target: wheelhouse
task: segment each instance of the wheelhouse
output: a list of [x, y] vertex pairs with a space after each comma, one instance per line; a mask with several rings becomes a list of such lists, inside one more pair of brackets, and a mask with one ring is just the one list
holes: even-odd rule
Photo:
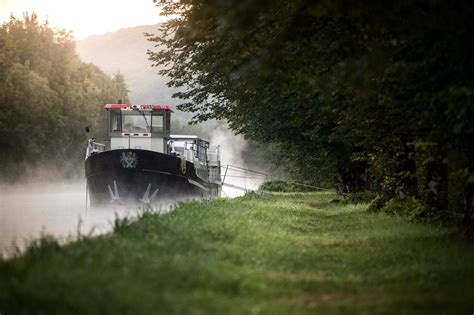
[[119, 104], [107, 104], [103, 107], [108, 111], [108, 128], [110, 139], [110, 150], [121, 149], [138, 149], [149, 150], [167, 154], [169, 150], [167, 144], [170, 134], [170, 118], [172, 110], [170, 106], [164, 105], [141, 105]]

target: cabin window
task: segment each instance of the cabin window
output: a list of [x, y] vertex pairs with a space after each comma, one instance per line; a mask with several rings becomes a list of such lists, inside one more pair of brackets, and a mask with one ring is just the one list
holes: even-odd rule
[[150, 132], [151, 118], [150, 113], [140, 112], [132, 112], [126, 114], [122, 113], [122, 132], [131, 133], [143, 133]]
[[152, 132], [163, 132], [164, 128], [163, 127], [163, 115], [161, 114], [153, 114], [152, 119]]
[[180, 156], [184, 156], [185, 154], [185, 150], [192, 150], [193, 148], [193, 144], [194, 143], [180, 140], [173, 140], [175, 141], [171, 141], [171, 144], [172, 152], [175, 153]]
[[110, 131], [113, 132], [121, 132], [121, 121], [120, 116], [121, 114], [119, 110], [111, 110], [110, 113]]
[[184, 147], [176, 146], [174, 148], [174, 153], [175, 153], [179, 156], [184, 156]]
[[206, 152], [207, 148], [201, 143], [200, 142], [199, 144], [200, 140], [197, 145], [196, 144], [197, 150], [197, 155], [199, 160], [202, 161], [206, 161]]

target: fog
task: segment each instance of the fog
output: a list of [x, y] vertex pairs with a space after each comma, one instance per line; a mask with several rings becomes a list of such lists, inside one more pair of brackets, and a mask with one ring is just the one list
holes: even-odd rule
[[[16, 246], [20, 249], [24, 249], [27, 244], [43, 234], [52, 235], [64, 242], [68, 239], [74, 239], [79, 233], [97, 235], [111, 231], [116, 216], [123, 218], [127, 216], [131, 217], [137, 215], [138, 207], [111, 206], [106, 208], [92, 208], [86, 207], [86, 188], [85, 181], [77, 181], [62, 183], [30, 183], [22, 185], [1, 185], [0, 190], [0, 252], [4, 257], [12, 254]], [[166, 211], [167, 207], [161, 207], [158, 211]]]
[[[96, 235], [111, 231], [116, 217], [136, 216], [140, 206], [128, 207], [116, 205], [100, 208], [91, 208], [86, 205], [86, 185], [85, 180], [79, 180], [60, 182], [40, 182], [33, 180], [24, 184], [6, 185], [0, 185], [0, 254], [4, 256], [10, 256], [17, 246], [21, 251], [28, 243], [44, 234], [52, 235], [63, 242], [74, 239], [78, 233]], [[243, 150], [247, 144], [244, 137], [235, 135], [225, 125], [221, 125], [212, 132], [211, 145], [220, 145], [221, 161], [223, 166], [222, 175], [226, 174], [225, 183], [240, 187], [241, 189], [223, 186], [222, 191], [222, 197], [234, 197], [243, 195], [245, 191], [257, 189], [264, 181], [265, 177], [259, 174], [242, 172], [234, 167], [224, 167], [230, 165], [251, 169], [255, 169], [252, 165], [244, 165]], [[163, 203], [155, 207], [157, 211], [164, 213], [170, 209], [170, 203]]]
[[[242, 188], [240, 189], [233, 188], [225, 185], [222, 188], [222, 197], [234, 197], [244, 195], [246, 190], [256, 190], [264, 182], [266, 178], [258, 167], [246, 164], [242, 155], [247, 144], [247, 143], [243, 136], [234, 134], [232, 130], [228, 129], [226, 125], [220, 124], [214, 131], [210, 140], [211, 146], [220, 145], [221, 165], [223, 166], [221, 170], [221, 176], [225, 175], [224, 184], [228, 184]], [[263, 174], [260, 174], [243, 170], [243, 169], [256, 171]]]

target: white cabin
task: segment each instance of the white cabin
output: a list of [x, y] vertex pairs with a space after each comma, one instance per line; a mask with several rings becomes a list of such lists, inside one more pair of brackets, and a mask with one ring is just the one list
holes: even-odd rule
[[108, 104], [104, 106], [109, 112], [109, 123], [110, 149], [139, 149], [148, 150], [168, 154], [167, 143], [170, 133], [170, 123], [171, 107], [163, 105], [138, 105], [116, 104]]

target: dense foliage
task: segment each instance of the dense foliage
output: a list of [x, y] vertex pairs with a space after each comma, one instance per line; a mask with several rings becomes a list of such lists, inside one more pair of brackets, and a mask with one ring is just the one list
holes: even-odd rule
[[279, 144], [281, 148], [279, 159], [285, 162], [296, 176], [316, 183], [331, 178], [342, 192], [375, 191], [379, 194], [379, 208], [393, 198], [415, 197], [424, 207], [420, 217], [428, 218], [444, 217], [461, 218], [467, 226], [472, 220], [471, 208], [474, 185], [474, 82], [472, 74], [474, 70], [474, 34], [473, 3], [466, 0], [444, 1], [427, 0], [386, 3], [375, 1], [323, 1], [315, 2], [304, 0], [253, 1], [235, 1], [180, 0], [182, 1], [160, 1], [164, 14], [176, 15], [161, 28], [162, 35], [149, 38], [166, 48], [148, 53], [156, 65], [166, 67], [162, 72], [170, 77], [169, 86], [186, 89], [175, 96], [184, 100], [180, 108], [195, 113], [194, 120], [199, 121], [211, 118], [228, 119], [232, 128], [252, 139]]
[[89, 126], [97, 137], [102, 141], [105, 115], [101, 105], [106, 102], [112, 102], [119, 98], [127, 99], [127, 92], [123, 77], [119, 75], [111, 78], [94, 65], [83, 63], [75, 53], [75, 45], [69, 33], [51, 29], [46, 22], [39, 22], [35, 14], [24, 16], [23, 20], [12, 17], [10, 21], [0, 26], [0, 175], [3, 180], [13, 180], [26, 173], [40, 167], [50, 167], [56, 170], [64, 168], [69, 175], [82, 168], [85, 141], [87, 137], [84, 127]]

